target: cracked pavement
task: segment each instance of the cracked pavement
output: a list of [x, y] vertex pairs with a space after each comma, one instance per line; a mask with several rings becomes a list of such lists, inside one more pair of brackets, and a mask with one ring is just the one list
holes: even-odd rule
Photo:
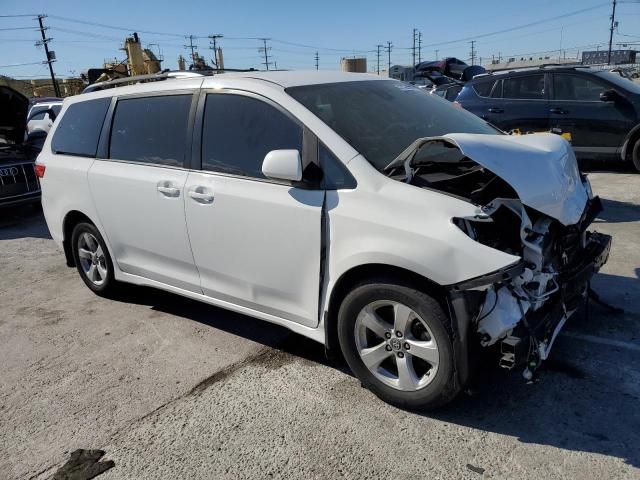
[[593, 172], [590, 177], [606, 209], [593, 228], [615, 236], [611, 259], [592, 284], [605, 300], [626, 310], [622, 316], [593, 305], [588, 319], [574, 317], [558, 339], [551, 358], [535, 384], [526, 384], [518, 374], [492, 369], [474, 394], [460, 396], [450, 407], [425, 416], [388, 407], [359, 385], [340, 362], [325, 361], [322, 346], [273, 325], [155, 290], [132, 287], [116, 301], [93, 296], [53, 244], [38, 209], [21, 211], [19, 216], [0, 214], [0, 479], [50, 478], [75, 449], [102, 449], [116, 465], [98, 478], [102, 479], [215, 478], [428, 478], [640, 478], [640, 249], [636, 248], [640, 231], [640, 174]]

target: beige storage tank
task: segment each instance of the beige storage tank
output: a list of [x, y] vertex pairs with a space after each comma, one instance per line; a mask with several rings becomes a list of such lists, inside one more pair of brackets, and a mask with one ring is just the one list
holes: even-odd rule
[[341, 63], [341, 70], [345, 72], [366, 73], [367, 71], [367, 60], [365, 56], [360, 58], [342, 58]]

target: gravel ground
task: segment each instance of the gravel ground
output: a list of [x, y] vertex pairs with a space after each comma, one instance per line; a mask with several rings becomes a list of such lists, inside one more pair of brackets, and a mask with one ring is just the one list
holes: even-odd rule
[[640, 248], [640, 175], [622, 172], [592, 172], [591, 179], [606, 208], [594, 228], [615, 236], [611, 259], [593, 285], [605, 300], [627, 311], [617, 315], [593, 305], [588, 317], [574, 317], [558, 340], [552, 356], [534, 384], [525, 384], [518, 374], [491, 369], [475, 394], [460, 396], [452, 405], [431, 415], [420, 415], [387, 406], [359, 385], [340, 362], [326, 362], [321, 346], [278, 327], [158, 291], [133, 287], [118, 301], [93, 296], [54, 245], [39, 211], [24, 210], [16, 217], [0, 211], [0, 479], [50, 478], [76, 448], [103, 449], [116, 465], [99, 479], [264, 478], [461, 478], [640, 478]]

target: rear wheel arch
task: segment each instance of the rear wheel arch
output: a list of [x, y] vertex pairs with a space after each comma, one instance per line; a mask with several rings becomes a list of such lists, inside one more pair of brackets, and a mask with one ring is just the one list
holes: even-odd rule
[[77, 210], [72, 210], [65, 215], [63, 222], [63, 247], [67, 266], [72, 267], [76, 267], [71, 248], [71, 239], [74, 228], [77, 224], [85, 222], [95, 226], [95, 223], [85, 214]]
[[338, 352], [340, 348], [338, 340], [337, 326], [338, 312], [345, 297], [356, 285], [373, 278], [387, 280], [391, 283], [412, 287], [429, 295], [438, 301], [447, 312], [446, 301], [446, 290], [440, 285], [426, 277], [407, 269], [387, 264], [364, 264], [352, 268], [341, 275], [331, 290], [328, 309], [325, 314], [325, 347], [330, 352]]

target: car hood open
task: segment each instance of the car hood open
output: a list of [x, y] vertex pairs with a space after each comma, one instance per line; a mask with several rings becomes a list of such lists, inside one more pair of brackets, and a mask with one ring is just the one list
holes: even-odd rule
[[16, 90], [6, 86], [0, 86], [0, 142], [19, 144], [23, 142], [25, 133], [29, 102], [27, 98]]
[[425, 144], [434, 140], [444, 141], [454, 145], [467, 157], [501, 178], [514, 189], [522, 203], [556, 219], [564, 225], [570, 225], [578, 222], [587, 204], [588, 194], [582, 182], [574, 153], [569, 143], [560, 136], [553, 134], [507, 135], [493, 135], [453, 133], [438, 137], [430, 137], [418, 139], [395, 159], [386, 169], [411, 161], [418, 150]]

